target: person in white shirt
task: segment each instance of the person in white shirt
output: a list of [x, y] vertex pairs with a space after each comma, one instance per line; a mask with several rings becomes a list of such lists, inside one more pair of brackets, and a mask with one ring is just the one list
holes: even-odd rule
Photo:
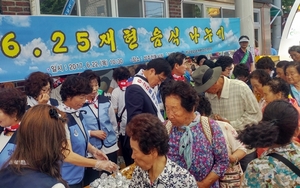
[[[127, 113], [125, 107], [125, 93], [128, 82], [129, 77], [130, 79], [130, 74], [129, 70], [125, 67], [121, 67], [114, 69], [113, 76], [117, 81], [118, 87], [114, 89], [111, 96], [111, 100], [112, 106], [115, 112], [119, 130], [119, 142], [122, 143], [124, 142], [125, 134], [125, 130], [127, 122]], [[122, 146], [122, 144], [119, 145]]]

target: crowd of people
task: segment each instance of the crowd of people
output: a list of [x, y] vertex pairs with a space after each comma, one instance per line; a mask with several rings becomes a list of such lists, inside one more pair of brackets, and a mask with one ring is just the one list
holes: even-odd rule
[[112, 174], [118, 169], [118, 156], [123, 156], [127, 167], [135, 163], [136, 167], [133, 173], [130, 187], [183, 187], [200, 188], [255, 187], [295, 187], [300, 186], [299, 162], [300, 150], [299, 120], [300, 106], [300, 46], [293, 46], [288, 50], [293, 61], [280, 61], [275, 64], [270, 57], [263, 57], [254, 63], [251, 52], [247, 48], [250, 39], [243, 35], [239, 39], [240, 47], [232, 57], [220, 56], [215, 63], [202, 54], [193, 59], [180, 52], [171, 53], [167, 58], [157, 58], [138, 66], [133, 76], [126, 67], [115, 68], [113, 72], [113, 80], [109, 89], [112, 98], [108, 98], [100, 88], [101, 79], [93, 70], [87, 70], [77, 75], [67, 76], [59, 86], [55, 85], [50, 74], [39, 72], [33, 72], [25, 80], [25, 89], [24, 93], [10, 85], [0, 89], [0, 124], [3, 129], [0, 136], [0, 187], [33, 187], [80, 188], [88, 185], [103, 173]]

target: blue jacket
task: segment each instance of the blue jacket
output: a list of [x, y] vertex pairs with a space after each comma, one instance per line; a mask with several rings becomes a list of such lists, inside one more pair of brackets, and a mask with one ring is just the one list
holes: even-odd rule
[[103, 145], [108, 148], [116, 144], [117, 140], [117, 137], [112, 124], [110, 120], [109, 113], [109, 109], [111, 104], [106, 96], [100, 95], [98, 97], [98, 119], [90, 107], [88, 103], [87, 103], [81, 108], [82, 114], [86, 122], [86, 126], [89, 131], [96, 130], [101, 130], [105, 132], [107, 136], [106, 136], [105, 140], [101, 140], [101, 139], [94, 137], [90, 137], [90, 142], [91, 144], [99, 149], [101, 149]]
[[0, 150], [0, 170], [1, 168], [5, 162], [9, 159], [12, 154], [14, 150], [16, 145], [15, 144], [16, 137], [17, 133], [16, 135], [17, 132], [15, 132], [11, 137], [7, 144], [6, 144], [2, 150], [1, 152]]
[[46, 174], [36, 171], [29, 169], [25, 169], [21, 170], [22, 174], [16, 173], [13, 169], [8, 166], [7, 168], [1, 171], [0, 172], [0, 187], [3, 188], [16, 188], [20, 187], [25, 188], [50, 188], [56, 184], [59, 183], [57, 179]]
[[[87, 131], [85, 127], [85, 122], [83, 119], [82, 113], [79, 113], [79, 117], [77, 119], [82, 122], [84, 130], [81, 129], [75, 119], [72, 115], [71, 113], [65, 113], [67, 114], [68, 122], [68, 128], [70, 132], [70, 139], [72, 146], [72, 148], [73, 152], [78, 154], [84, 157], [86, 157], [87, 153], [87, 148], [89, 140], [88, 137]], [[71, 164], [72, 163], [63, 162], [61, 170], [62, 178], [67, 181], [69, 185], [71, 185], [76, 184], [81, 182], [83, 178], [85, 168]]]
[[[157, 109], [153, 103], [151, 99], [147, 94], [139, 85], [133, 84], [126, 88], [125, 95], [125, 106], [127, 113], [127, 123], [136, 115], [142, 113], [150, 113], [156, 116], [157, 116]], [[141, 78], [148, 82], [146, 78], [140, 76], [140, 78]]]

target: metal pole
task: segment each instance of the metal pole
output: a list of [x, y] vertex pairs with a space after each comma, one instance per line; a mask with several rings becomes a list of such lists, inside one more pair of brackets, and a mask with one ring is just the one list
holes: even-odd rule
[[[282, 11], [278, 12], [277, 16], [272, 24], [272, 44], [273, 48], [277, 49], [277, 51], [278, 51], [280, 43], [282, 30], [282, 19], [280, 15], [278, 14], [281, 13], [281, 12]], [[274, 4], [276, 7], [281, 8], [282, 4], [281, 6], [281, 0], [274, 0]]]

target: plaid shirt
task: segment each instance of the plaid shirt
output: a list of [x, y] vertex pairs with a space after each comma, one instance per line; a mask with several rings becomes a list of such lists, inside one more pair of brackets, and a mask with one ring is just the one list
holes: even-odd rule
[[260, 109], [257, 101], [255, 97], [250, 89], [244, 82], [238, 80], [230, 79], [226, 78], [228, 77], [224, 77], [224, 82], [220, 98], [216, 94], [212, 94], [206, 93], [206, 95], [210, 101], [213, 113], [219, 115], [223, 118], [225, 118], [230, 121], [230, 124], [237, 130], [241, 130], [248, 124], [255, 124], [262, 119], [262, 113]]

